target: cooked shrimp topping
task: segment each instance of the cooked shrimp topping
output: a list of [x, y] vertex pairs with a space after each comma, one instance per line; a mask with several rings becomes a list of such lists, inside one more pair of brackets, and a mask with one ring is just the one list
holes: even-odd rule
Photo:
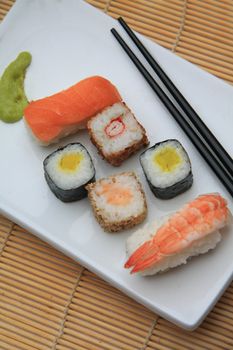
[[168, 256], [174, 255], [191, 246], [192, 243], [225, 226], [229, 218], [230, 213], [228, 209], [226, 200], [218, 194], [208, 194], [204, 195], [201, 195], [191, 202], [187, 204], [179, 211], [173, 215], [155, 232], [154, 236], [139, 247], [129, 258], [125, 264], [125, 268], [133, 267], [131, 273], [143, 271], [153, 266]]

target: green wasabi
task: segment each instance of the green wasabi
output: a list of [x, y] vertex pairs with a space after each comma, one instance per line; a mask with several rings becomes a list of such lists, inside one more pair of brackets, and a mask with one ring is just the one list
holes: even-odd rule
[[18, 55], [15, 61], [11, 62], [5, 70], [0, 80], [0, 119], [7, 123], [13, 123], [21, 119], [23, 115], [23, 112], [28, 103], [28, 101], [24, 91], [24, 80], [27, 67], [31, 64], [31, 54], [27, 52], [23, 52]]

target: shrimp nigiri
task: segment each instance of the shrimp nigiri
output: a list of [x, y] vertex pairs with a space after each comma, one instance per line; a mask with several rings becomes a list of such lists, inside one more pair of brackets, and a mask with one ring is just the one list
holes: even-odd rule
[[202, 195], [187, 204], [177, 212], [169, 217], [154, 223], [148, 228], [137, 231], [127, 240], [127, 251], [130, 256], [125, 264], [125, 268], [132, 268], [131, 273], [141, 272], [144, 275], [149, 275], [157, 273], [179, 265], [186, 262], [189, 257], [207, 252], [208, 250], [213, 249], [222, 237], [218, 230], [222, 229], [229, 221], [231, 215], [226, 201], [221, 195], [213, 193]]

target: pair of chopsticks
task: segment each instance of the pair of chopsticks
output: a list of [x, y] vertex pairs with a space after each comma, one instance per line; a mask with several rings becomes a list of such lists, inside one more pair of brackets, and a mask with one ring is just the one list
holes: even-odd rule
[[140, 72], [168, 110], [192, 142], [196, 148], [222, 183], [231, 195], [233, 198], [233, 160], [199, 116], [163, 70], [139, 39], [122, 18], [118, 18], [119, 22], [135, 44], [152, 68], [186, 115], [186, 118], [185, 118], [162, 89], [157, 83], [149, 72], [114, 28], [110, 30]]

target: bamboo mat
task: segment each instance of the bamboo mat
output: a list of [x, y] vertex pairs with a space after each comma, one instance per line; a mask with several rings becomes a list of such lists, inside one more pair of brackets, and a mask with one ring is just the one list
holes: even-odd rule
[[[0, 350], [147, 350], [202, 350], [233, 349], [233, 283], [228, 289], [201, 326], [194, 333], [182, 330], [138, 304], [72, 260], [5, 218], [0, 217]], [[123, 16], [133, 28], [185, 58], [230, 83], [233, 81], [233, 0], [146, 0], [89, 0], [88, 2], [114, 17]], [[1, 20], [13, 4], [13, 0], [0, 0], [0, 18]]]

